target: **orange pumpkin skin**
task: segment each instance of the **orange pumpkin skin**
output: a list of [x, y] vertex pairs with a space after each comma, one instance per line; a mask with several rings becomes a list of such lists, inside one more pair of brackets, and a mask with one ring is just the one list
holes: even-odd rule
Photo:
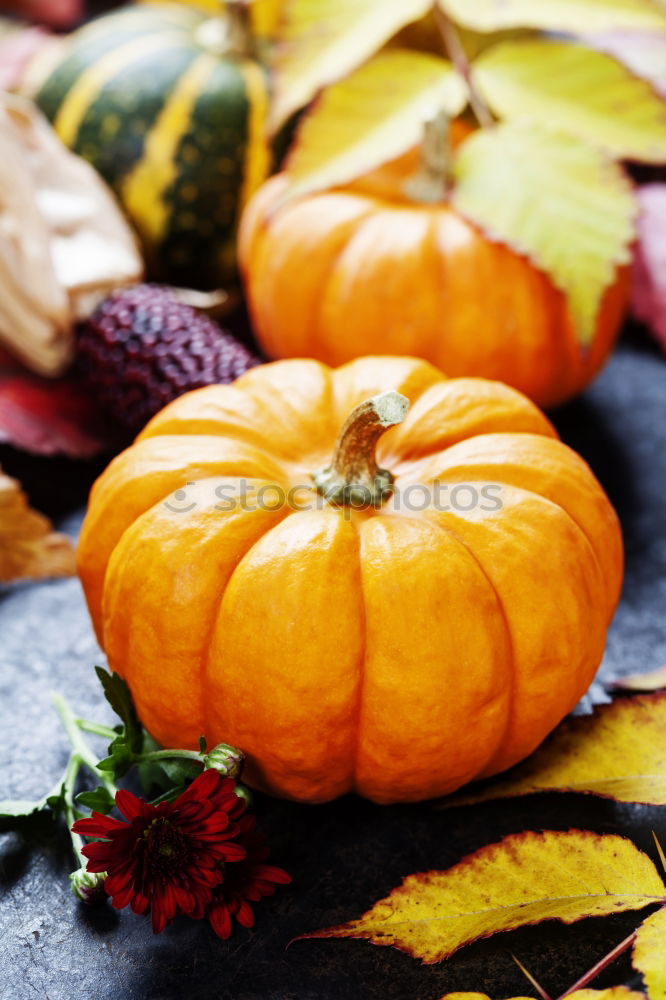
[[[252, 369], [232, 385], [203, 388], [177, 399], [152, 420], [133, 445], [113, 460], [93, 488], [78, 551], [80, 575], [93, 619], [111, 667], [127, 679], [143, 724], [163, 745], [196, 747], [200, 735], [241, 746], [248, 755], [248, 783], [279, 796], [320, 803], [352, 790], [378, 802], [421, 800], [450, 792], [468, 781], [503, 770], [529, 754], [586, 691], [599, 663], [622, 579], [622, 545], [616, 514], [585, 462], [559, 440], [549, 421], [522, 395], [499, 383], [472, 378], [446, 380], [430, 363], [410, 358], [372, 357], [333, 370], [313, 360], [282, 361]], [[329, 462], [341, 424], [359, 402], [392, 388], [412, 401], [405, 422], [385, 432], [376, 447], [379, 464], [395, 473], [396, 492], [375, 510], [353, 510], [319, 501], [317, 510], [220, 508], [214, 489], [243, 477], [284, 488], [311, 483], [310, 475]], [[502, 509], [491, 503], [447, 511], [434, 494], [434, 483], [499, 485]], [[409, 510], [397, 500], [409, 484], [424, 484], [431, 492], [426, 509]], [[423, 490], [411, 506], [424, 506]]]
[[240, 264], [253, 323], [263, 349], [270, 358], [311, 356], [335, 367], [361, 355], [406, 354], [422, 357], [452, 376], [472, 375], [501, 380], [525, 393], [542, 407], [555, 406], [581, 391], [597, 373], [612, 350], [629, 296], [629, 272], [621, 268], [602, 299], [595, 335], [589, 349], [582, 351], [564, 296], [528, 259], [489, 239], [447, 204], [419, 204], [408, 200], [401, 188], [417, 162], [414, 152], [341, 189], [308, 196], [280, 207], [278, 203], [288, 180], [283, 173], [264, 183], [245, 210], [239, 236]]

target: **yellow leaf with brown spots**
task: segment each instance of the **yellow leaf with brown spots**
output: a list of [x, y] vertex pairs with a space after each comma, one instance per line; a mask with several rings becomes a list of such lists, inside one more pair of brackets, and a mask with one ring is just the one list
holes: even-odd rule
[[666, 1000], [666, 908], [663, 908], [646, 919], [638, 930], [633, 950], [632, 961], [633, 967], [643, 975], [649, 1000]]
[[[567, 995], [567, 1000], [645, 1000], [645, 994], [634, 991], [624, 986], [620, 986], [601, 990], [585, 989], [575, 991]], [[473, 992], [453, 992], [443, 996], [439, 1000], [492, 1000], [487, 995]], [[520, 996], [511, 998], [508, 1000], [533, 1000], [533, 998]]]
[[474, 852], [446, 871], [428, 871], [406, 877], [401, 884], [357, 920], [302, 936], [309, 938], [363, 938], [379, 945], [395, 947], [430, 964], [446, 958], [465, 945], [496, 933], [554, 918], [568, 924], [589, 917], [639, 909], [666, 900], [666, 887], [649, 857], [628, 840], [615, 835], [600, 835], [587, 831], [522, 832]]
[[564, 791], [596, 794], [619, 801], [666, 806], [666, 693], [655, 693], [643, 696], [621, 699], [597, 708], [592, 716], [580, 716], [565, 720], [548, 740], [526, 761], [511, 771], [510, 775], [492, 783], [476, 793], [454, 796], [440, 803], [445, 808], [503, 798], [520, 796], [541, 791]]

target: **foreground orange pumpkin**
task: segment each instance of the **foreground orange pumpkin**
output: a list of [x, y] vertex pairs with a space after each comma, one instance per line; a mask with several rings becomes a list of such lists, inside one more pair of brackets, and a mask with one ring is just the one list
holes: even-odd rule
[[563, 294], [526, 258], [487, 237], [444, 202], [425, 204], [408, 199], [404, 183], [417, 167], [418, 155], [413, 152], [341, 189], [308, 196], [279, 207], [287, 182], [287, 174], [276, 175], [262, 186], [246, 208], [240, 230], [239, 257], [253, 323], [265, 353], [272, 358], [311, 356], [335, 367], [361, 355], [412, 354], [426, 359], [452, 376], [471, 375], [506, 381], [545, 408], [558, 404], [579, 392], [591, 381], [611, 352], [629, 295], [629, 272], [620, 270], [602, 300], [592, 345], [582, 350]]
[[249, 783], [279, 795], [317, 803], [352, 790], [379, 802], [418, 800], [448, 792], [472, 779], [501, 771], [530, 753], [587, 689], [599, 662], [621, 582], [621, 539], [615, 512], [586, 464], [558, 439], [548, 420], [525, 397], [501, 384], [478, 379], [445, 379], [435, 368], [414, 358], [360, 358], [334, 372], [316, 361], [285, 361], [252, 369], [231, 386], [206, 387], [178, 398], [154, 418], [131, 447], [115, 459], [94, 486], [79, 548], [80, 575], [99, 637], [113, 669], [126, 678], [145, 726], [162, 744], [195, 747], [201, 734], [245, 749]]

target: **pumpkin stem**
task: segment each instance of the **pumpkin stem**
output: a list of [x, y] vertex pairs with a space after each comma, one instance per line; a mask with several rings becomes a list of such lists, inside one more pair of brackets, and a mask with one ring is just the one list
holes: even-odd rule
[[376, 506], [390, 495], [394, 478], [391, 472], [378, 467], [375, 455], [376, 443], [386, 430], [402, 422], [409, 407], [409, 402], [401, 393], [391, 390], [377, 395], [358, 405], [348, 417], [337, 440], [331, 464], [313, 475], [313, 480], [318, 491], [331, 503], [349, 505], [357, 507]]
[[407, 180], [404, 186], [405, 193], [411, 199], [425, 204], [443, 202], [448, 184], [450, 156], [449, 126], [450, 120], [448, 115], [442, 108], [434, 118], [425, 122], [422, 142], [419, 168], [415, 175]]
[[217, 56], [229, 56], [239, 58], [252, 58], [255, 54], [255, 49], [248, 0], [227, 0], [224, 12], [219, 16], [210, 17], [202, 22], [195, 31], [195, 38], [198, 44], [208, 52]]

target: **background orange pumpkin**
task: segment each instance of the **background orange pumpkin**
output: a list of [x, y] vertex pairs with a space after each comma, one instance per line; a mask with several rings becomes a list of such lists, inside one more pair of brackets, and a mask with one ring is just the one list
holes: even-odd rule
[[[278, 206], [287, 185], [286, 173], [267, 180], [247, 206], [241, 223], [239, 255], [250, 311], [257, 336], [268, 357], [276, 358], [311, 356], [335, 367], [363, 354], [412, 354], [426, 359], [451, 376], [475, 375], [507, 382], [544, 407], [554, 406], [581, 391], [599, 370], [612, 349], [628, 299], [628, 271], [620, 270], [602, 300], [593, 343], [583, 351], [562, 293], [529, 260], [500, 243], [492, 242], [446, 203], [423, 204], [408, 199], [403, 184], [417, 167], [418, 155], [413, 152], [342, 188], [309, 196]], [[452, 136], [454, 145], [462, 136], [460, 130]]]
[[[145, 727], [164, 745], [195, 747], [202, 732], [211, 744], [224, 739], [248, 752], [248, 782], [275, 794], [318, 803], [352, 790], [379, 802], [419, 800], [451, 791], [472, 779], [501, 771], [530, 753], [587, 689], [600, 660], [623, 574], [621, 539], [615, 512], [585, 462], [560, 441], [547, 419], [522, 395], [499, 383], [470, 378], [446, 380], [431, 364], [407, 357], [362, 358], [334, 371], [315, 361], [285, 361], [252, 369], [231, 385], [197, 389], [173, 402], [154, 418], [131, 447], [112, 461], [93, 489], [79, 547], [80, 574], [96, 628], [112, 669], [126, 677]], [[346, 464], [374, 482], [373, 441], [380, 466], [394, 475], [393, 493], [365, 510], [327, 502], [313, 489], [311, 476], [330, 464], [340, 427], [360, 403], [390, 389], [403, 394], [412, 404], [404, 422], [388, 429], [365, 408], [345, 436]], [[433, 501], [435, 484], [495, 484], [502, 505], [464, 502], [448, 511]], [[274, 503], [254, 504], [259, 486], [301, 486], [298, 510]], [[246, 503], [222, 503], [220, 497], [239, 497], [239, 476], [255, 481]], [[412, 510], [403, 501], [409, 484], [417, 486]]]

